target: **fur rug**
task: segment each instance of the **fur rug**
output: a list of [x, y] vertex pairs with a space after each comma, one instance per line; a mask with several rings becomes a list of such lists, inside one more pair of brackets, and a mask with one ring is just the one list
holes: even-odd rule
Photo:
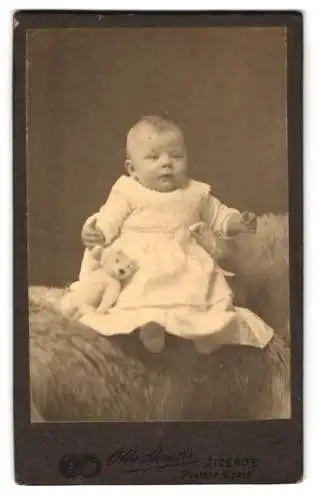
[[227, 346], [206, 357], [195, 353], [191, 343], [168, 335], [166, 350], [162, 354], [153, 355], [145, 351], [136, 336], [118, 336], [106, 338], [74, 321], [63, 318], [59, 311], [58, 301], [64, 292], [59, 289], [43, 287], [30, 287], [29, 295], [30, 309], [30, 342], [31, 412], [33, 421], [114, 420], [203, 420], [288, 418], [290, 414], [290, 372], [288, 282], [288, 216], [272, 214], [260, 217], [258, 234], [240, 237], [226, 244], [222, 265], [237, 273], [232, 283], [237, 302], [253, 310], [275, 328], [276, 334], [264, 350], [238, 346]]

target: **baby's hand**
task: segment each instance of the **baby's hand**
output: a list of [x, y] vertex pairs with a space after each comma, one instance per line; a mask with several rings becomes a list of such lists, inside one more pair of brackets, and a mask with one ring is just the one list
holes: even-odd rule
[[98, 245], [102, 245], [106, 242], [104, 236], [100, 230], [96, 226], [97, 218], [97, 214], [94, 214], [87, 219], [82, 229], [81, 235], [83, 243], [84, 243], [85, 247], [89, 249], [93, 248]]
[[241, 228], [244, 230], [241, 232], [252, 233], [256, 233], [257, 229], [257, 217], [255, 213], [246, 211], [241, 214]]
[[234, 214], [228, 221], [227, 229], [229, 237], [243, 233], [256, 233], [257, 229], [257, 219], [256, 215], [252, 212], [247, 212], [247, 211], [240, 214]]

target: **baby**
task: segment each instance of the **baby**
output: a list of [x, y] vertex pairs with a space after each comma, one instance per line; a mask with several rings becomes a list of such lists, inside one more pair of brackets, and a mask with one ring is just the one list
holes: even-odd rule
[[91, 250], [96, 245], [112, 246], [123, 251], [137, 263], [138, 270], [129, 283], [123, 288], [115, 305], [105, 314], [90, 313], [82, 318], [83, 323], [106, 335], [130, 333], [138, 329], [142, 343], [150, 352], [161, 352], [165, 344], [165, 332], [194, 341], [197, 351], [203, 353], [212, 352], [220, 342], [250, 345], [262, 348], [272, 339], [273, 331], [260, 318], [247, 309], [235, 308], [232, 303], [232, 293], [223, 273], [212, 256], [199, 243], [201, 224], [209, 228], [210, 232], [219, 238], [230, 238], [242, 233], [255, 233], [257, 226], [255, 214], [239, 211], [226, 206], [213, 196], [209, 185], [190, 179], [187, 174], [188, 169], [184, 136], [179, 127], [170, 121], [156, 116], [142, 117], [130, 130], [127, 137], [126, 175], [121, 176], [114, 185], [104, 206], [83, 225], [82, 236], [86, 248], [81, 268], [80, 279], [98, 267], [98, 262], [94, 260]]

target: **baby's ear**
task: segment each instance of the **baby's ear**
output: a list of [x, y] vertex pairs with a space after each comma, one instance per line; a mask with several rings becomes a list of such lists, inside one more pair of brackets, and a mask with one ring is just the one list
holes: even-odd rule
[[128, 173], [131, 177], [133, 177], [135, 173], [135, 171], [132, 160], [128, 158], [125, 162], [125, 166]]

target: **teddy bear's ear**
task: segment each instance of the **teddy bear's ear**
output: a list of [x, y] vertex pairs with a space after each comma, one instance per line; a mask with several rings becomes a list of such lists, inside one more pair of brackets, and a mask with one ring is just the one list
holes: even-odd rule
[[103, 247], [101, 245], [97, 245], [91, 249], [91, 253], [93, 257], [96, 261], [100, 261], [102, 256], [103, 251]]

